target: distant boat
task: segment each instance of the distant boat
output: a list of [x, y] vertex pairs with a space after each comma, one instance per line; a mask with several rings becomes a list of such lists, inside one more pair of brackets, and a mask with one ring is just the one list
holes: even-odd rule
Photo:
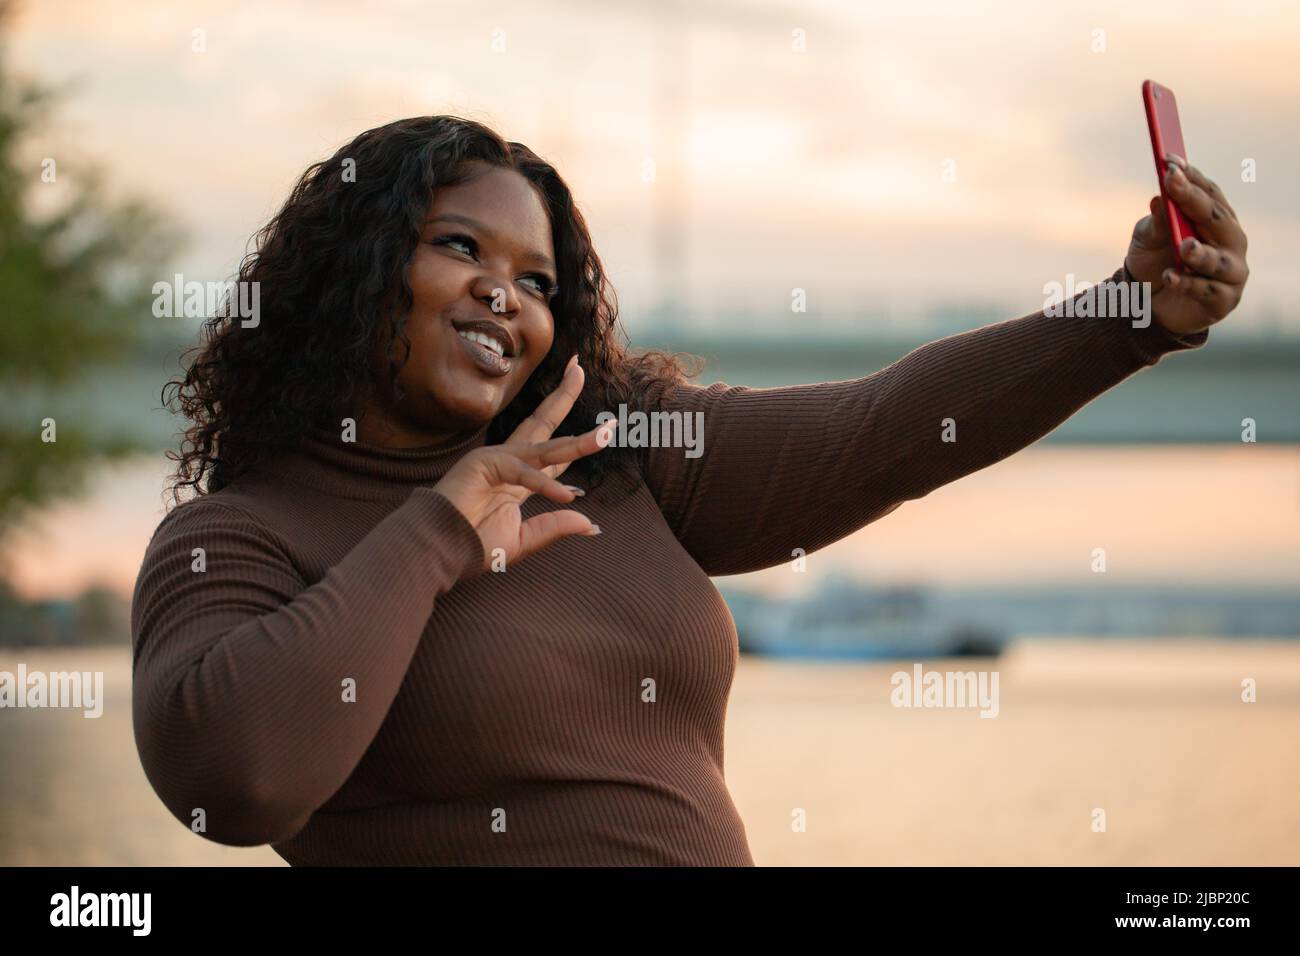
[[1244, 589], [1169, 586], [1131, 582], [1122, 586], [1100, 581], [1077, 587], [964, 588], [876, 587], [841, 576], [827, 580], [814, 595], [792, 599], [773, 599], [755, 591], [727, 589], [723, 592], [735, 620], [742, 652], [777, 656], [837, 659], [913, 659], [942, 656], [994, 656], [1016, 636], [1164, 637], [1197, 635], [1221, 637], [1300, 637], [1300, 595], [1288, 588]]
[[850, 660], [914, 659], [972, 654], [995, 655], [1000, 651], [1004, 638], [977, 628], [954, 627], [933, 614], [924, 590], [910, 587], [870, 590], [845, 578], [829, 579], [814, 597], [776, 602], [751, 593], [726, 595], [737, 625], [741, 652], [759, 655]]

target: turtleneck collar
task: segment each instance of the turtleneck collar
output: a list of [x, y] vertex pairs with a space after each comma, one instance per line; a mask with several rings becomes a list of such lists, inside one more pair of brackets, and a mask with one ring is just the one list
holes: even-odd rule
[[344, 442], [337, 432], [314, 429], [306, 434], [295, 448], [279, 456], [268, 465], [268, 470], [281, 479], [305, 485], [337, 496], [356, 499], [398, 499], [406, 497], [416, 487], [434, 485], [466, 453], [484, 444], [489, 426], [485, 425], [476, 431], [464, 434], [446, 445], [401, 449], [386, 448], [359, 442]]

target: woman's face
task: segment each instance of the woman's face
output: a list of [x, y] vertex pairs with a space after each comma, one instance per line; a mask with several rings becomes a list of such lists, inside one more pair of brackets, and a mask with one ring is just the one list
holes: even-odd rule
[[[412, 350], [398, 377], [405, 396], [395, 405], [383, 389], [378, 404], [372, 403], [359, 426], [361, 441], [400, 448], [439, 444], [457, 434], [486, 425], [509, 405], [551, 348], [555, 330], [549, 303], [556, 280], [551, 225], [541, 196], [530, 182], [514, 171], [476, 163], [479, 174], [462, 184], [438, 188], [407, 274], [414, 301], [405, 330]], [[399, 362], [405, 350], [398, 342], [392, 352]], [[484, 338], [500, 343], [501, 350], [486, 344]]]

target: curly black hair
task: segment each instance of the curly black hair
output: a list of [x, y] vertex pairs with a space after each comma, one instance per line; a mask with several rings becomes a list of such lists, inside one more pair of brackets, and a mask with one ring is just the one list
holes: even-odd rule
[[[167, 453], [176, 466], [170, 486], [176, 503], [187, 486], [196, 496], [221, 490], [259, 463], [290, 447], [312, 429], [332, 428], [379, 384], [372, 358], [376, 337], [390, 330], [386, 355], [410, 353], [404, 330], [413, 299], [406, 275], [436, 188], [463, 182], [476, 162], [516, 170], [538, 188], [551, 219], [559, 290], [551, 305], [555, 325], [554, 346], [512, 402], [488, 427], [487, 443], [501, 443], [558, 383], [569, 357], [576, 352], [587, 376], [583, 392], [555, 435], [574, 434], [593, 428], [599, 411], [614, 411], [621, 402], [644, 411], [649, 390], [694, 376], [681, 362], [699, 357], [653, 350], [634, 354], [620, 343], [616, 299], [569, 188], [554, 168], [521, 143], [508, 142], [482, 123], [456, 116], [440, 115], [400, 120], [365, 132], [302, 174], [282, 208], [255, 236], [255, 249], [241, 261], [235, 288], [258, 282], [259, 324], [244, 328], [231, 294], [202, 327], [199, 344], [185, 354], [184, 376], [164, 385], [162, 401], [190, 421], [179, 450]], [[594, 489], [609, 471], [631, 472], [640, 449], [613, 447], [574, 462]], [[402, 396], [394, 376], [405, 360], [390, 364], [395, 400]]]

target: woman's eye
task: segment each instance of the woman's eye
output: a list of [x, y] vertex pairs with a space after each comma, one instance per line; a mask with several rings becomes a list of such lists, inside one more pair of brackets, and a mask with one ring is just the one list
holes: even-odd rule
[[[472, 237], [462, 234], [448, 234], [434, 238], [430, 243], [435, 246], [465, 246], [465, 254], [477, 259], [477, 243]], [[530, 274], [522, 278], [535, 281], [537, 290], [545, 301], [549, 302], [555, 296], [557, 289], [556, 285], [547, 276], [540, 274]]]
[[473, 239], [468, 236], [458, 234], [440, 236], [433, 240], [432, 245], [447, 245], [458, 244], [463, 245], [468, 249], [467, 254], [472, 256], [477, 247]]
[[543, 275], [532, 274], [522, 278], [534, 280], [537, 284], [536, 287], [544, 299], [548, 301], [553, 297], [556, 288], [549, 278]]

